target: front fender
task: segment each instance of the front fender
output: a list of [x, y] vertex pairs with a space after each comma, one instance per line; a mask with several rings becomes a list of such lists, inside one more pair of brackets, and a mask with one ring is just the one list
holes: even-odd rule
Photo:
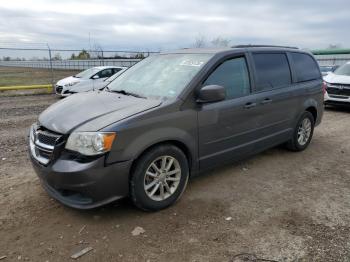
[[162, 142], [171, 141], [175, 141], [180, 143], [186, 146], [186, 147], [190, 153], [192, 158], [195, 156], [195, 139], [189, 134], [183, 130], [177, 128], [171, 127], [166, 128], [162, 128], [156, 129], [146, 132], [142, 134], [131, 142], [124, 152], [126, 156], [130, 156], [134, 159], [138, 158], [146, 149], [154, 145]]
[[174, 111], [170, 113], [164, 113], [156, 114], [151, 117], [147, 112], [141, 116], [130, 119], [126, 124], [121, 123], [104, 130], [109, 131], [115, 131], [117, 134], [117, 138], [113, 145], [113, 150], [109, 153], [108, 162], [117, 162], [137, 159], [145, 150], [158, 143], [173, 141], [180, 144], [187, 149], [185, 153], [190, 155], [192, 166], [192, 168], [195, 168], [198, 157], [197, 140], [197, 112], [194, 110], [185, 110], [181, 111]]

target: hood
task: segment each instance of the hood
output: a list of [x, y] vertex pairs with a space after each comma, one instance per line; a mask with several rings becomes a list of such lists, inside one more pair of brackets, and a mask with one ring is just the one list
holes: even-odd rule
[[342, 75], [337, 75], [333, 73], [331, 73], [324, 77], [324, 80], [329, 83], [336, 84], [350, 84], [350, 76]]
[[73, 77], [74, 76], [71, 76], [67, 77], [58, 81], [57, 84], [58, 85], [63, 86], [70, 83], [77, 82], [81, 82], [82, 79]]
[[131, 96], [127, 96], [115, 93], [102, 91], [98, 92], [89, 92], [73, 95], [58, 102], [52, 105], [39, 115], [39, 124], [50, 130], [63, 134], [68, 134], [74, 129], [81, 131], [97, 131], [109, 125], [141, 112], [151, 109], [160, 105], [162, 101], [148, 99], [138, 98]]

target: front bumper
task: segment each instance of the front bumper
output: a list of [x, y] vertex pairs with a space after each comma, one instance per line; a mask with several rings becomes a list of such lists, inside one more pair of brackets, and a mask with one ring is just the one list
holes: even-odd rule
[[55, 91], [56, 95], [57, 95], [61, 97], [66, 97], [71, 95], [75, 93], [76, 92], [72, 92], [65, 87], [64, 86], [56, 85], [55, 86]]
[[350, 105], [350, 96], [339, 95], [329, 94], [326, 91], [324, 98], [324, 102], [325, 104], [336, 105]]
[[79, 209], [89, 209], [101, 206], [127, 196], [129, 188], [129, 173], [131, 161], [120, 162], [114, 164], [106, 165], [105, 160], [105, 155], [89, 162], [79, 162], [73, 159], [58, 158], [53, 164], [46, 166], [39, 163], [30, 153], [31, 161], [35, 171], [39, 177], [43, 186], [50, 196], [67, 206]]

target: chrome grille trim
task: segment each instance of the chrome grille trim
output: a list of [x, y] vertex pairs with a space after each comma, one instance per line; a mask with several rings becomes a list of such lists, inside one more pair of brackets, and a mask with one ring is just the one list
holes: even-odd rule
[[52, 151], [54, 150], [54, 146], [47, 145], [42, 143], [38, 140], [35, 141], [35, 145], [36, 145], [42, 148], [43, 148], [44, 151]]
[[32, 156], [39, 162], [45, 165], [47, 165], [49, 163], [50, 159], [45, 158], [36, 153], [35, 148], [36, 147], [32, 140], [30, 140], [30, 148]]
[[30, 138], [30, 148], [32, 156], [39, 162], [44, 165], [47, 165], [52, 159], [52, 158], [56, 143], [59, 141], [62, 136], [58, 134], [45, 130], [42, 129], [36, 125], [33, 125], [31, 128], [30, 133], [31, 131]]

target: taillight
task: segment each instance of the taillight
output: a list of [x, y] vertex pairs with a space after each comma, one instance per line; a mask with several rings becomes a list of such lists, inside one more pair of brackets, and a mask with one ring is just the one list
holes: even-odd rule
[[323, 81], [322, 85], [322, 89], [324, 96], [326, 93], [327, 85], [325, 81]]

